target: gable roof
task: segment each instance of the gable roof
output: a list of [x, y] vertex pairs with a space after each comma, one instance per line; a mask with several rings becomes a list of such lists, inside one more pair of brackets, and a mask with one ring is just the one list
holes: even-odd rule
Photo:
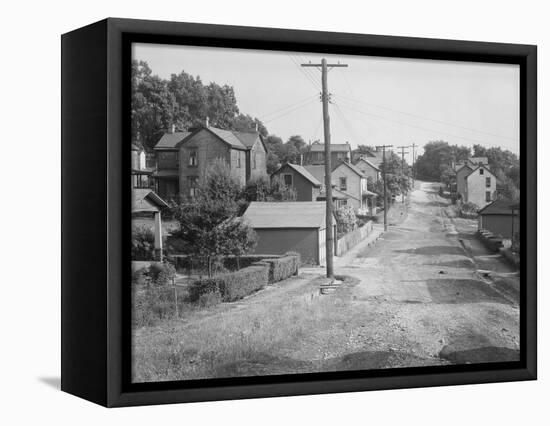
[[366, 178], [366, 175], [360, 170], [357, 167], [350, 163], [345, 161], [340, 161], [334, 168], [333, 166], [333, 171], [340, 167], [345, 166], [346, 166], [349, 168], [358, 175], [359, 175], [360, 178]]
[[458, 163], [455, 167], [455, 172], [457, 173], [461, 170], [466, 167], [470, 169], [471, 172], [474, 168], [470, 165], [466, 163], [458, 165]]
[[473, 157], [468, 159], [471, 163], [475, 165], [479, 165], [479, 163], [486, 165], [488, 165], [488, 158], [486, 157]]
[[287, 228], [325, 228], [326, 203], [320, 202], [299, 202], [293, 201], [291, 202], [251, 202], [243, 216], [250, 224], [254, 228], [268, 229]]
[[478, 211], [479, 214], [486, 215], [513, 215], [511, 214], [518, 215], [512, 212], [512, 207], [514, 207], [514, 210], [517, 210], [518, 205], [517, 201], [508, 200], [504, 199], [499, 199], [494, 201]]
[[476, 167], [465, 177], [467, 178], [470, 176], [474, 174], [474, 172], [481, 168], [482, 168], [492, 175], [494, 178], [495, 176], [487, 166], [483, 165], [480, 165]]
[[[330, 144], [330, 151], [333, 152], [346, 152], [351, 151], [351, 148], [349, 144]], [[315, 143], [311, 145], [310, 146], [310, 151], [313, 152], [324, 152], [325, 147], [324, 143]]]
[[287, 167], [287, 166], [291, 168], [301, 175], [315, 186], [320, 187], [321, 186], [321, 182], [314, 176], [303, 166], [298, 165], [290, 163], [286, 163], [280, 167], [272, 174], [274, 175], [279, 173], [283, 168]]
[[325, 165], [320, 164], [322, 165], [307, 165], [303, 166], [306, 170], [320, 182], [324, 183], [325, 171]]
[[177, 149], [176, 145], [191, 134], [188, 132], [175, 132], [173, 133], [165, 133], [157, 143], [153, 149]]
[[[235, 134], [234, 132], [213, 127], [203, 127], [197, 131], [198, 134], [201, 130], [205, 130], [209, 131], [217, 136], [233, 148], [240, 149], [248, 149]], [[195, 133], [188, 138], [189, 140]]]
[[[332, 190], [332, 198], [338, 200], [346, 200], [350, 198], [350, 196], [347, 194], [334, 188]], [[317, 200], [319, 201], [323, 200], [322, 201], [326, 200], [326, 191], [323, 191], [318, 195]], [[356, 197], [351, 197], [353, 198], [355, 198]]]
[[132, 191], [132, 212], [155, 212], [164, 207], [168, 207], [168, 204], [160, 197], [156, 193], [149, 189], [135, 188]]
[[373, 168], [378, 171], [380, 171], [380, 168], [376, 165], [374, 164], [370, 161], [363, 157], [360, 157], [359, 159], [355, 161], [354, 165], [356, 166], [362, 161], [364, 162]]

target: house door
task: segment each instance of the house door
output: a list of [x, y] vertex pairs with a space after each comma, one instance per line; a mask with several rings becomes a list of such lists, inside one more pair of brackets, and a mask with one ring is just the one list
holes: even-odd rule
[[319, 245], [318, 249], [319, 253], [319, 265], [325, 265], [326, 261], [326, 234], [325, 229], [319, 230], [319, 234], [318, 232], [319, 238], [318, 245]]

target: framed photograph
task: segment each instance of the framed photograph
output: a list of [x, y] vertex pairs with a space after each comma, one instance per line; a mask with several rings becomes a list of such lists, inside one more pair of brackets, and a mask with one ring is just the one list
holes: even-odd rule
[[62, 35], [62, 390], [106, 406], [121, 406], [525, 380], [536, 380], [536, 68], [537, 46], [118, 19], [108, 19]]

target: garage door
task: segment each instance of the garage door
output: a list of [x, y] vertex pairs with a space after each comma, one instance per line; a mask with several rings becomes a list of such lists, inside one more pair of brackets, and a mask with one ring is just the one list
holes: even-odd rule
[[321, 265], [325, 265], [326, 259], [326, 234], [325, 229], [321, 229], [323, 230], [319, 230], [319, 241], [318, 245], [319, 255], [319, 264]]

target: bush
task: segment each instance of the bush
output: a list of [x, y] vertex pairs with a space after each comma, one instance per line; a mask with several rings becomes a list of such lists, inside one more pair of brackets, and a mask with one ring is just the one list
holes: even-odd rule
[[335, 211], [335, 214], [337, 222], [337, 233], [339, 237], [347, 233], [352, 231], [356, 228], [357, 224], [357, 219], [354, 210], [351, 206], [347, 205], [339, 208]]
[[176, 268], [170, 263], [166, 262], [162, 263], [158, 262], [156, 263], [152, 263], [149, 268], [148, 275], [151, 281], [154, 285], [161, 286], [171, 284], [174, 278], [176, 273]]
[[154, 235], [153, 231], [149, 228], [145, 226], [134, 226], [132, 230], [131, 249], [131, 256], [132, 260], [154, 260]]
[[189, 299], [194, 302], [199, 301], [202, 295], [219, 293], [222, 301], [227, 302], [235, 301], [263, 288], [268, 284], [269, 268], [267, 265], [254, 265], [234, 272], [223, 274], [215, 277], [196, 280], [189, 288]]
[[274, 255], [250, 254], [249, 255], [239, 256], [241, 257], [233, 256], [228, 256], [224, 258], [223, 262], [223, 266], [230, 271], [234, 271], [248, 267], [257, 262], [267, 259], [277, 258], [281, 256]]
[[274, 258], [266, 259], [256, 263], [255, 265], [269, 265], [269, 283], [277, 282], [288, 278], [293, 275], [297, 275], [300, 262], [300, 256], [296, 253], [288, 253], [284, 256], [279, 258]]

